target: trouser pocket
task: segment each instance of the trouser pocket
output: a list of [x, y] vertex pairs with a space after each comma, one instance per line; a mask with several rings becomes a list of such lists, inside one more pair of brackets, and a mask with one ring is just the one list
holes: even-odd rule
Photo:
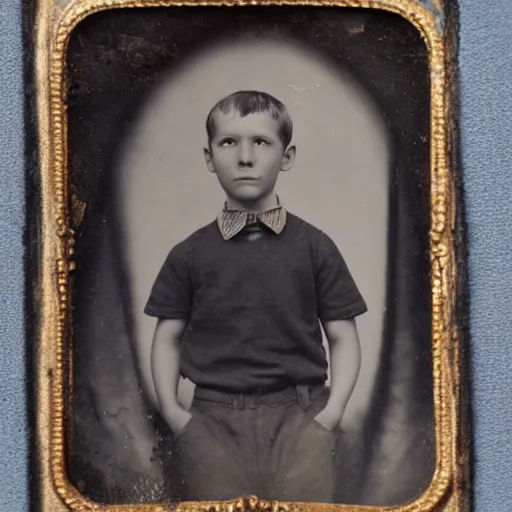
[[191, 418], [181, 430], [174, 434], [174, 441], [178, 441], [189, 434], [189, 433], [195, 429], [200, 421], [200, 414], [196, 411], [191, 411]]

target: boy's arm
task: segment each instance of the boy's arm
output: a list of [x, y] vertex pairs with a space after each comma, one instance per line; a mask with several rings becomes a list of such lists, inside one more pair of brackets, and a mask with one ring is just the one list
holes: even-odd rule
[[161, 414], [172, 430], [176, 433], [183, 429], [190, 419], [192, 415], [177, 402], [177, 391], [180, 374], [180, 342], [182, 334], [186, 326], [186, 321], [181, 319], [159, 319], [155, 331], [153, 340], [151, 358], [152, 374]]
[[314, 419], [331, 431], [340, 423], [347, 404], [355, 386], [359, 373], [361, 362], [361, 350], [355, 319], [328, 321], [323, 325], [330, 349], [331, 387], [330, 397], [325, 408]]

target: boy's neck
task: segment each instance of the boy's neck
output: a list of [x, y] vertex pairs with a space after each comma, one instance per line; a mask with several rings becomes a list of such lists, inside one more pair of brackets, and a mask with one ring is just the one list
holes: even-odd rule
[[227, 207], [229, 210], [233, 210], [244, 211], [251, 213], [257, 213], [281, 206], [277, 195], [274, 191], [272, 194], [263, 199], [258, 200], [253, 202], [242, 202], [228, 197], [226, 201]]

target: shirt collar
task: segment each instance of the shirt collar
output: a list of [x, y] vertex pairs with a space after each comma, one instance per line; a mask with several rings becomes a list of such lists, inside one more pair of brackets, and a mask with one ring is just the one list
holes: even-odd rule
[[217, 218], [217, 223], [224, 240], [229, 240], [243, 230], [245, 226], [258, 222], [260, 222], [276, 234], [280, 234], [283, 230], [286, 224], [287, 211], [279, 203], [278, 206], [262, 212], [257, 213], [253, 213], [237, 210], [229, 210], [226, 202], [223, 209], [219, 214]]

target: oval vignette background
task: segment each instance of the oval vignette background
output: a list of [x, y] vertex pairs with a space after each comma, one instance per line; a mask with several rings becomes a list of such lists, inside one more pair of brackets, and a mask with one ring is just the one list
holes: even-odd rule
[[[237, 90], [262, 90], [274, 95], [287, 106], [294, 125], [293, 143], [298, 148], [294, 168], [278, 177], [277, 192], [286, 208], [325, 231], [339, 247], [360, 290], [367, 302], [369, 311], [358, 320], [362, 349], [362, 370], [343, 425], [348, 430], [354, 422], [354, 415], [366, 413], [375, 377], [382, 339], [386, 276], [389, 154], [385, 126], [370, 99], [349, 78], [315, 55], [296, 45], [279, 41], [255, 41], [242, 39], [195, 55], [160, 86], [142, 110], [141, 118], [134, 124], [121, 151], [122, 161], [117, 172], [122, 222], [126, 244], [125, 256], [130, 272], [134, 324], [140, 357], [150, 377], [150, 352], [155, 320], [142, 313], [156, 275], [171, 248], [193, 232], [215, 218], [225, 198], [215, 176], [207, 172], [202, 153], [206, 144], [205, 121], [211, 107], [221, 98]], [[191, 388], [186, 382], [181, 394], [185, 402], [190, 402]]]
[[[277, 189], [287, 208], [325, 230], [339, 246], [371, 310], [359, 320], [364, 362], [360, 380], [345, 419], [344, 450], [338, 462], [339, 481], [337, 502], [382, 505], [402, 504], [418, 496], [431, 479], [434, 459], [433, 436], [428, 239], [429, 219], [429, 95], [427, 53], [419, 33], [406, 20], [385, 11], [315, 8], [256, 8], [231, 9], [181, 8], [108, 11], [90, 16], [73, 31], [69, 48], [69, 167], [73, 191], [89, 205], [77, 241], [77, 269], [75, 277], [74, 401], [67, 432], [69, 478], [82, 493], [102, 503], [129, 503], [162, 499], [158, 463], [146, 465], [153, 446], [169, 446], [168, 434], [153, 411], [148, 386], [138, 382], [138, 360], [147, 368], [148, 345], [154, 322], [140, 313], [154, 278], [170, 246], [213, 218], [222, 205], [223, 196], [214, 178], [205, 171], [202, 150], [205, 141], [204, 122], [209, 109], [219, 97], [239, 88], [263, 88], [281, 98], [291, 110], [298, 153], [294, 170], [281, 176]], [[180, 396], [190, 398], [190, 386], [184, 385]], [[280, 63], [274, 73], [268, 62]]]

